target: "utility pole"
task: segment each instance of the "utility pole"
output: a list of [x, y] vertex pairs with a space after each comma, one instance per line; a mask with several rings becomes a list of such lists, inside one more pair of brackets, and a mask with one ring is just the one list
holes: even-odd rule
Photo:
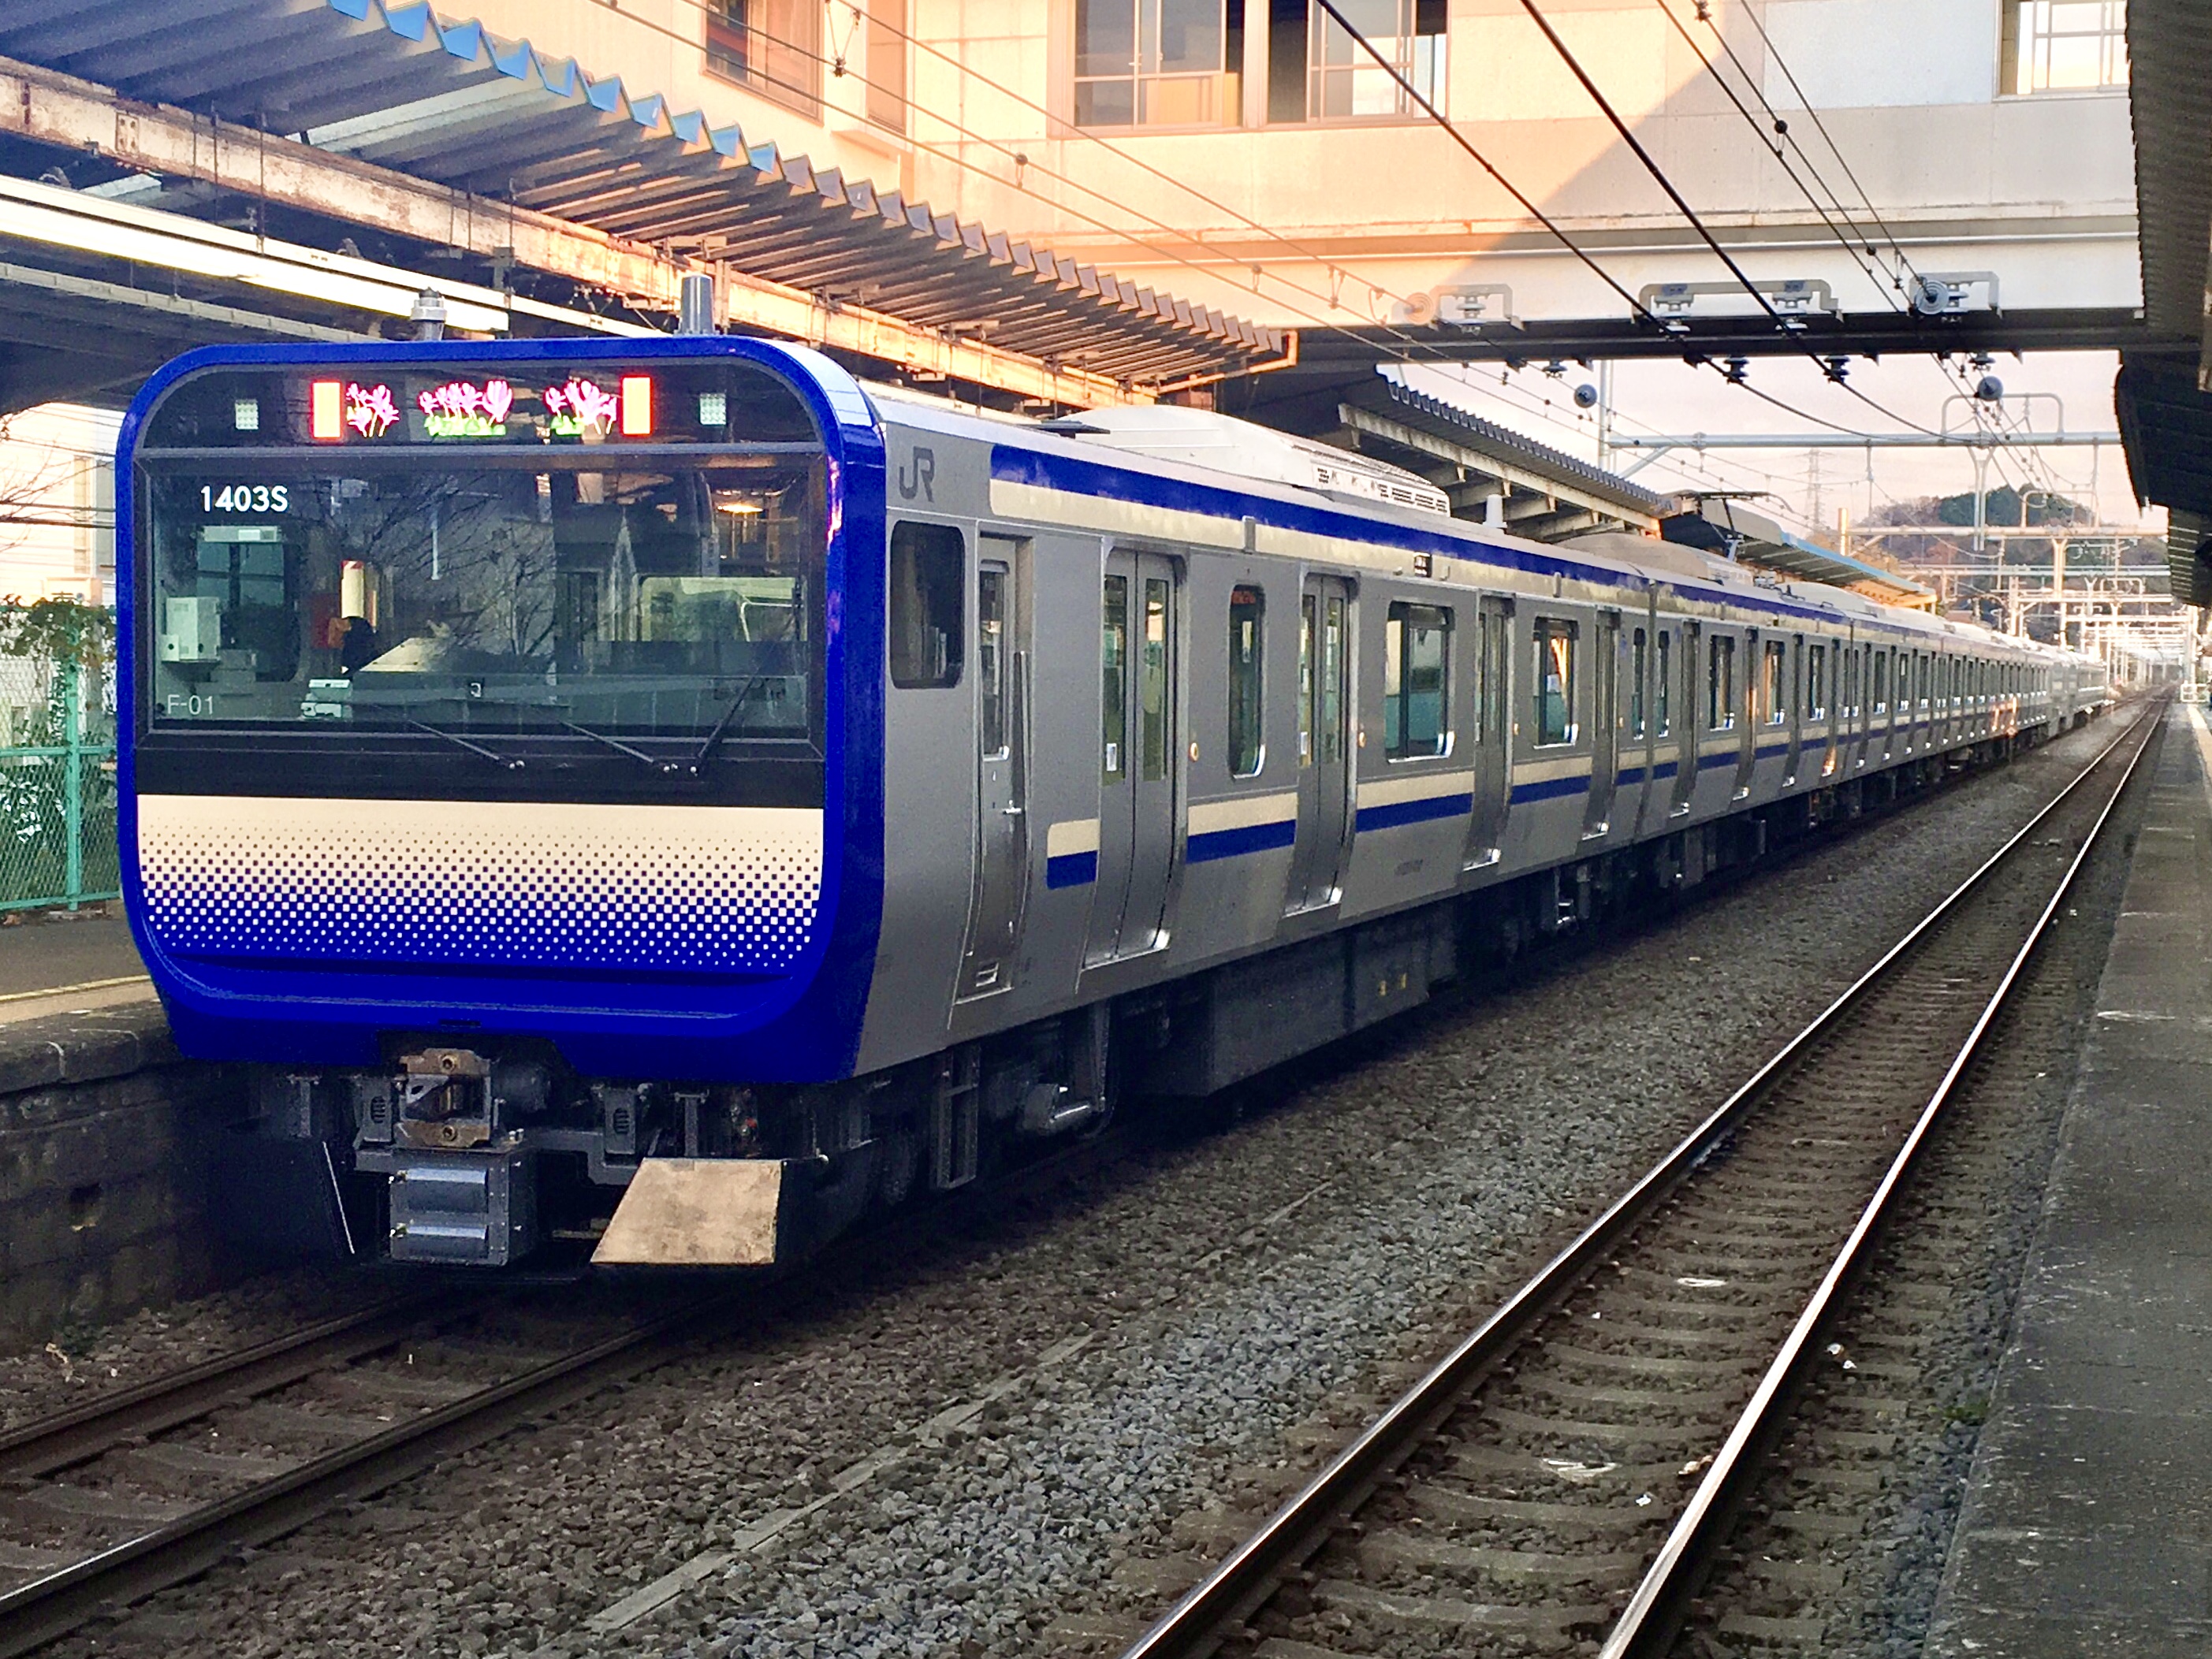
[[1822, 537], [1826, 529], [1822, 489], [1821, 453], [1816, 449], [1808, 452], [1808, 516], [1815, 538]]

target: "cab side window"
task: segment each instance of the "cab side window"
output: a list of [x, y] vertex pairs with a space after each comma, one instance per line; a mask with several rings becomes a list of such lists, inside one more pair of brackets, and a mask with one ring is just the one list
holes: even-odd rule
[[964, 538], [956, 526], [904, 521], [895, 527], [890, 539], [889, 656], [893, 685], [902, 689], [951, 688], [960, 682], [964, 651]]

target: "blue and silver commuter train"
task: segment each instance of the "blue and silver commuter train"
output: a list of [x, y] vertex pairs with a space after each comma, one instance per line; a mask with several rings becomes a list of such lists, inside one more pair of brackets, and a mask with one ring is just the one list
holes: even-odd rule
[[763, 1264], [805, 1252], [872, 1206], [961, 1186], [1022, 1142], [1096, 1127], [1125, 1094], [1200, 1097], [1421, 1000], [1480, 956], [1699, 879], [1784, 836], [2086, 720], [2110, 695], [2089, 660], [1631, 535], [1542, 546], [1454, 520], [1425, 480], [1353, 455], [1187, 408], [1019, 420], [867, 385], [805, 348], [709, 337], [198, 350], [153, 378], [122, 428], [122, 835], [131, 924], [185, 1053], [252, 1066], [252, 1113], [224, 1142], [240, 1213], [290, 1239], [405, 1261], [506, 1265], [549, 1246], [616, 1263]]

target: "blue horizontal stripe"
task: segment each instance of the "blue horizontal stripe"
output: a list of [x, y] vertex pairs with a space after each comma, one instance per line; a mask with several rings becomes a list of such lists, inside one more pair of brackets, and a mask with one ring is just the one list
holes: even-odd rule
[[1679, 763], [1672, 761], [1656, 764], [1650, 771], [1652, 782], [1674, 778], [1679, 771]]
[[[1502, 546], [1482, 540], [1463, 525], [1434, 531], [1384, 519], [1380, 503], [1369, 514], [1287, 501], [1051, 450], [997, 442], [992, 448], [990, 477], [1079, 495], [1231, 520], [1249, 518], [1261, 526], [1319, 534], [1365, 544], [1487, 563], [1542, 576], [1589, 581], [1637, 594], [1663, 589], [1705, 604], [1717, 599], [1735, 610], [1827, 622], [1844, 620], [1833, 611], [1801, 601], [1730, 589], [1716, 595], [1708, 584], [1657, 574], [1616, 571], [1568, 557], [1557, 551]], [[1852, 617], [1857, 627], [1899, 640], [1911, 636]]]
[[1781, 757], [1787, 754], [1790, 746], [1788, 741], [1778, 744], [1762, 746], [1756, 750], [1756, 757], [1762, 760]]
[[1732, 751], [1700, 757], [1699, 770], [1736, 765], [1739, 757], [1737, 753]]
[[1098, 855], [1094, 851], [1048, 857], [1045, 881], [1048, 888], [1060, 888], [1094, 884], [1097, 878]]
[[1388, 829], [1419, 822], [1465, 816], [1472, 811], [1473, 799], [1472, 793], [1461, 793], [1358, 809], [1356, 817], [1356, 830], [1360, 832]]
[[1188, 836], [1185, 856], [1189, 863], [1200, 863], [1294, 845], [1297, 823], [1294, 818], [1278, 822], [1207, 832]]
[[1590, 786], [1589, 777], [1585, 774], [1517, 785], [1512, 789], [1510, 799], [1513, 804], [1588, 793]]
[[1644, 780], [1644, 768], [1638, 767], [1618, 773], [1615, 781], [1616, 787], [1639, 783]]

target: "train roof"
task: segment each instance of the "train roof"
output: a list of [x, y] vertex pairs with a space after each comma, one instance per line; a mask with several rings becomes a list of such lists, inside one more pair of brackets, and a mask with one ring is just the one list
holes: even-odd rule
[[2054, 658], [2076, 655], [2033, 641], [1879, 602], [1859, 593], [1802, 579], [1779, 579], [1698, 549], [1628, 532], [1598, 532], [1558, 544], [1537, 543], [1449, 516], [1436, 486], [1402, 469], [1211, 411], [1170, 406], [1089, 411], [1042, 420], [975, 408], [913, 389], [866, 383], [867, 395], [912, 425], [999, 446], [1013, 444], [1046, 460], [1057, 456], [1159, 478], [1167, 486], [1183, 482], [1322, 513], [1344, 523], [1334, 532], [1353, 541], [1380, 539], [1395, 547], [1440, 542], [1449, 556], [1632, 586], [1662, 585], [1685, 595], [1751, 606], [1875, 623], [1905, 634], [1971, 641], [1979, 648]]

